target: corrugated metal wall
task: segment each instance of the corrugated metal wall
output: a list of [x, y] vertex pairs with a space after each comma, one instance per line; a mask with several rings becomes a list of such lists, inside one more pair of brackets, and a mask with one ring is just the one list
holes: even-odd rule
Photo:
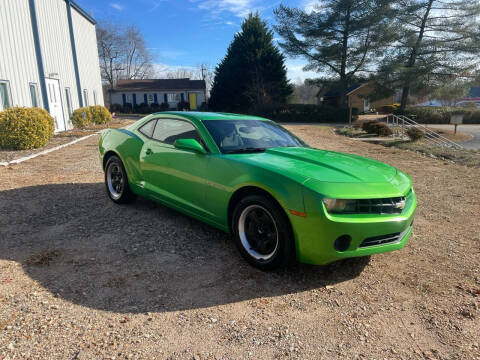
[[39, 103], [41, 104], [42, 100], [39, 79], [31, 20], [28, 0], [0, 0], [0, 80], [9, 80], [11, 95], [11, 101], [13, 106], [32, 106], [29, 85], [30, 82], [36, 83]]
[[[12, 106], [32, 106], [29, 85], [32, 82], [37, 84], [37, 89], [39, 105], [43, 107], [40, 83], [30, 11], [29, 0], [0, 0], [0, 80], [8, 80], [10, 85]], [[68, 127], [69, 116], [66, 99], [65, 88], [70, 88], [72, 105], [73, 109], [79, 108], [79, 103], [67, 12], [67, 6], [65, 0], [35, 0], [36, 13], [41, 51], [42, 53], [45, 77], [59, 79], [64, 114]], [[93, 90], [96, 90], [97, 104], [104, 105], [99, 63], [95, 27], [91, 22], [79, 13], [76, 9], [72, 8], [71, 11], [79, 68], [80, 79], [82, 94], [84, 89], [88, 90], [90, 106], [94, 104]]]
[[45, 77], [54, 78], [59, 80], [63, 111], [67, 126], [71, 127], [68, 110], [66, 104], [65, 87], [71, 88], [71, 94], [73, 110], [79, 107], [72, 51], [70, 43], [68, 20], [65, 1], [61, 0], [35, 0], [36, 6], [37, 18], [40, 42], [43, 59]]
[[82, 92], [87, 89], [90, 106], [94, 104], [94, 98], [93, 91], [96, 91], [97, 104], [104, 105], [98, 53], [97, 42], [95, 27], [83, 16], [74, 9], [72, 7], [72, 16], [79, 71], [81, 80]]

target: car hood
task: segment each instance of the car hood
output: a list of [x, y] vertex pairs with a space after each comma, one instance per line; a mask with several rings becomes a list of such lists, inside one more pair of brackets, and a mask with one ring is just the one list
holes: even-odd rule
[[282, 148], [271, 148], [262, 153], [244, 154], [231, 155], [238, 161], [245, 162], [287, 175], [292, 178], [298, 181], [303, 182], [310, 179], [320, 181], [339, 183], [382, 183], [389, 182], [397, 175], [397, 170], [389, 165], [370, 159], [354, 155], [310, 148], [294, 147], [284, 147]]

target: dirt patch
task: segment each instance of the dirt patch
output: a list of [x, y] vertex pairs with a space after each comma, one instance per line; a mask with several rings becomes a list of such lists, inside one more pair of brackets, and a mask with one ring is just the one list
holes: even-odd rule
[[[480, 229], [477, 222], [480, 209], [479, 170], [397, 149], [355, 141], [314, 125], [290, 125], [290, 129], [315, 147], [358, 154], [390, 163], [411, 175], [419, 201], [413, 237], [402, 251], [346, 261], [323, 267], [298, 265], [266, 274], [248, 266], [238, 254], [229, 236], [206, 225], [155, 203], [140, 199], [127, 206], [118, 206], [108, 200], [102, 183], [103, 177], [97, 154], [97, 137], [21, 164], [0, 169], [0, 329], [0, 358], [85, 359], [98, 358], [223, 359], [479, 359], [480, 318]], [[24, 260], [45, 250], [63, 249], [48, 266], [31, 266]]]

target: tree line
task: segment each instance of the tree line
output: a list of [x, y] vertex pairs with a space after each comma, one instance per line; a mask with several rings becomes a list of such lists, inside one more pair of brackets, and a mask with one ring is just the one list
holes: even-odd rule
[[[285, 104], [292, 95], [293, 87], [286, 77], [285, 56], [304, 59], [306, 63], [304, 70], [317, 72], [319, 76], [296, 88], [295, 97], [303, 101], [310, 101], [314, 85], [324, 89], [335, 90], [340, 94], [340, 104], [346, 106], [347, 88], [361, 81], [375, 80], [388, 88], [401, 90], [401, 109], [406, 106], [409, 95], [427, 92], [448, 98], [465, 90], [465, 81], [479, 80], [478, 57], [480, 53], [480, 3], [468, 0], [322, 0], [310, 11], [295, 7], [280, 5], [274, 12], [276, 22], [272, 29], [261, 19], [259, 14], [250, 14], [243, 22], [228, 48], [225, 56], [213, 71], [208, 72], [211, 93], [209, 105], [214, 110], [245, 112], [255, 112]], [[107, 25], [98, 27], [98, 38], [103, 80], [112, 87], [119, 78], [143, 78], [150, 77], [159, 72], [152, 64], [152, 56], [140, 32], [134, 27], [128, 27], [123, 30]], [[183, 77], [198, 78], [199, 72], [179, 69], [162, 77]], [[274, 42], [274, 30], [280, 36], [277, 46]]]

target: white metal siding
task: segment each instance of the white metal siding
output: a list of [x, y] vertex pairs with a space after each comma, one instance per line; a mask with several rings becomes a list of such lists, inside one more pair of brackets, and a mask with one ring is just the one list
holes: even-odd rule
[[65, 95], [65, 88], [69, 87], [71, 90], [73, 110], [79, 107], [74, 67], [69, 31], [66, 2], [63, 0], [35, 0], [36, 7], [38, 28], [43, 61], [45, 77], [50, 78], [59, 79], [60, 89], [64, 116], [68, 127], [72, 127], [69, 117]]
[[38, 96], [39, 104], [42, 104], [42, 100], [33, 34], [28, 0], [0, 0], [0, 80], [8, 80], [10, 85], [12, 106], [24, 106], [28, 107], [32, 106], [29, 85], [30, 82], [38, 84]]
[[94, 89], [96, 91], [97, 103], [99, 105], [104, 105], [103, 93], [101, 80], [99, 60], [96, 33], [95, 26], [76, 10], [72, 7], [72, 18], [75, 40], [80, 77], [80, 81], [82, 88], [82, 94], [85, 89], [88, 91], [88, 97], [91, 105], [93, 105], [94, 98], [93, 93]]

